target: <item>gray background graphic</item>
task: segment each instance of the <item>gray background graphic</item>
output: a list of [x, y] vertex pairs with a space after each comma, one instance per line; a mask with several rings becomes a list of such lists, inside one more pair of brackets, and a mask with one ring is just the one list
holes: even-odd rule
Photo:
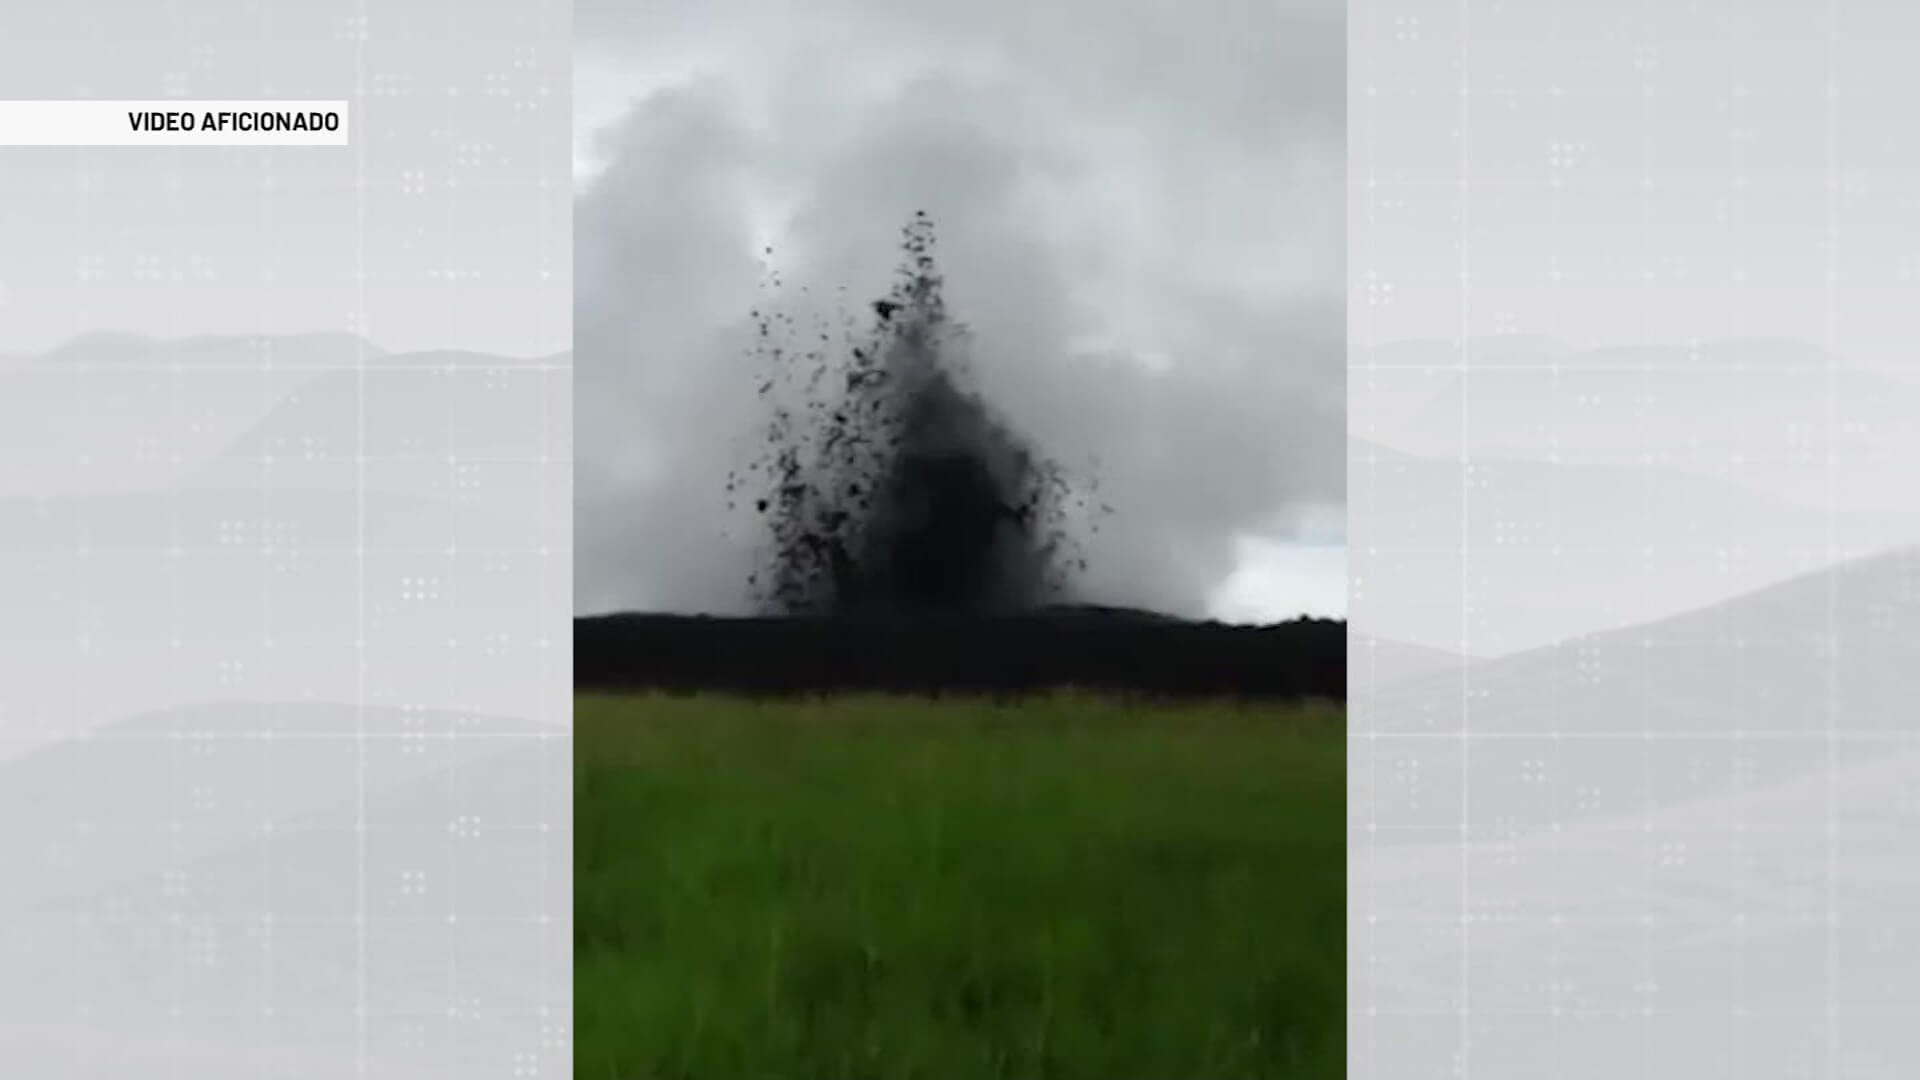
[[570, 13], [566, 4], [325, 1], [294, 5], [215, 0], [199, 4], [28, 4], [0, 19], [0, 98], [346, 99], [353, 110], [353, 146], [335, 149], [0, 150], [0, 1076], [530, 1077], [567, 1075], [570, 998]]
[[1421, 4], [1367, 1], [1350, 8], [1350, 508], [1351, 619], [1350, 1074], [1363, 1077], [1897, 1077], [1920, 1070], [1920, 873], [1916, 873], [1920, 632], [1920, 369], [1913, 280], [1920, 267], [1920, 135], [1897, 117], [1920, 90], [1911, 50], [1918, 17], [1893, 3]]

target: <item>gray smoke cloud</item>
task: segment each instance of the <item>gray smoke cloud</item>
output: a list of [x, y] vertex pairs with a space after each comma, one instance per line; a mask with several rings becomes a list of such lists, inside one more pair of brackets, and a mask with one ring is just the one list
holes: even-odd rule
[[753, 310], [769, 306], [837, 328], [885, 293], [898, 262], [900, 225], [921, 210], [936, 220], [949, 310], [972, 330], [971, 370], [995, 410], [1073, 478], [1099, 480], [1100, 530], [1079, 536], [1088, 564], [1079, 592], [1091, 599], [1198, 616], [1236, 565], [1239, 538], [1286, 538], [1302, 517], [1344, 504], [1344, 28], [1338, 8], [1226, 3], [1187, 23], [1160, 5], [885, 5], [839, 1], [807, 6], [803, 22], [786, 7], [728, 4], [579, 5], [581, 116], [611, 118], [591, 127], [594, 170], [576, 200], [576, 609], [748, 610], [758, 536], [752, 518], [727, 512], [726, 476], [752, 455], [766, 419]]

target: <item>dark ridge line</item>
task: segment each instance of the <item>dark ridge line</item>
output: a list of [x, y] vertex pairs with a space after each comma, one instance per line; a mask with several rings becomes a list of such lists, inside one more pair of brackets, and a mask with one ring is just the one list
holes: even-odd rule
[[1064, 608], [1005, 615], [753, 617], [624, 613], [576, 618], [574, 625], [574, 684], [577, 692], [722, 693], [746, 697], [789, 698], [856, 693], [1007, 698], [1070, 689], [1148, 700], [1346, 701], [1346, 629], [1342, 620], [1309, 619], [1259, 626], [1184, 621], [1148, 612]]

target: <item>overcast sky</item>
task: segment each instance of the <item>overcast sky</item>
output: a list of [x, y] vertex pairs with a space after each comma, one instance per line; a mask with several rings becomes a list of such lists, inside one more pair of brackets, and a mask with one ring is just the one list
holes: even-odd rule
[[751, 538], [722, 513], [721, 478], [749, 452], [760, 409], [746, 344], [771, 244], [788, 308], [806, 295], [857, 309], [882, 293], [899, 258], [898, 231], [915, 209], [933, 215], [951, 311], [974, 330], [977, 380], [1012, 424], [1070, 472], [1095, 478], [1112, 514], [1087, 542], [1089, 599], [1246, 619], [1344, 612], [1344, 20], [1336, 0], [1216, 0], [1201, 19], [1166, 2], [819, 0], [803, 5], [752, 0], [576, 3], [576, 605], [585, 612], [639, 606], [715, 611], [738, 608]]

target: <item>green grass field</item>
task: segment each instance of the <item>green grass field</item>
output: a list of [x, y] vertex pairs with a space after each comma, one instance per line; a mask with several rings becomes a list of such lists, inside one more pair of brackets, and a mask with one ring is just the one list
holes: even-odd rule
[[1344, 1076], [1345, 934], [1344, 724], [1338, 707], [1142, 707], [1064, 696], [1012, 705], [871, 698], [767, 706], [720, 698], [580, 697], [576, 714], [576, 1075], [591, 1080], [988, 1080], [1217, 1080]]

